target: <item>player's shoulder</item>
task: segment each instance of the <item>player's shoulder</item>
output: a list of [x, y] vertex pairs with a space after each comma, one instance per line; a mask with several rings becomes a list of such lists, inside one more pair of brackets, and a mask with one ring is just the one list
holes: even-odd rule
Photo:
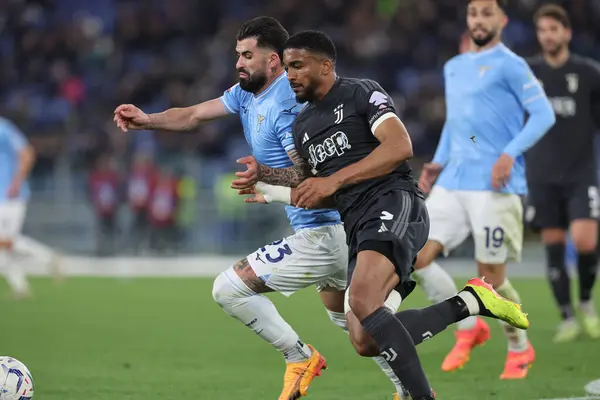
[[501, 43], [497, 54], [503, 66], [522, 67], [529, 67], [527, 61], [521, 56], [517, 54], [513, 51]]
[[346, 92], [350, 94], [359, 95], [363, 95], [372, 93], [374, 91], [384, 91], [380, 84], [376, 81], [371, 79], [365, 78], [358, 78], [340, 77], [340, 83], [339, 88], [342, 92]]
[[0, 134], [7, 134], [14, 133], [19, 131], [15, 124], [10, 120], [8, 118], [2, 117], [0, 115]]
[[591, 73], [600, 74], [600, 63], [592, 58], [579, 55], [575, 54], [571, 54], [570, 60], [573, 64], [582, 66], [591, 72]]
[[469, 53], [462, 53], [454, 56], [445, 62], [444, 66], [444, 70], [446, 70], [453, 67], [454, 66], [459, 65], [469, 58]]
[[225, 96], [231, 96], [235, 97], [240, 104], [243, 104], [245, 102], [250, 101], [251, 97], [252, 97], [252, 93], [246, 91], [241, 88], [239, 83], [236, 83], [236, 84], [232, 86], [225, 91]]
[[531, 56], [529, 57], [525, 57], [524, 59], [527, 64], [532, 67], [541, 67], [546, 65], [545, 58], [544, 60], [543, 56], [538, 54], [538, 55]]

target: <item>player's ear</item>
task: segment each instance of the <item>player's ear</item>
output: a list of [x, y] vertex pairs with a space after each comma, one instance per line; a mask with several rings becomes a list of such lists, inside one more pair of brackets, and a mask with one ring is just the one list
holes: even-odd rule
[[328, 75], [333, 72], [333, 64], [332, 60], [328, 59], [324, 59], [321, 65], [321, 71], [322, 75]]
[[572, 38], [572, 29], [570, 28], [565, 28], [565, 31], [567, 42], [570, 42]]
[[271, 53], [271, 54], [269, 58], [268, 67], [269, 69], [274, 68], [281, 65], [282, 63], [277, 53]]

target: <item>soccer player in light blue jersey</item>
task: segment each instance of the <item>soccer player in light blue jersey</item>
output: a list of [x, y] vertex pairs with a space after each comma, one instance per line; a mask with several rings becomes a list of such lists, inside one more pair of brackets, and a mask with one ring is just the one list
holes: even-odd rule
[[6, 271], [6, 277], [14, 298], [18, 299], [31, 296], [30, 289], [25, 272], [16, 262], [14, 255], [15, 251], [15, 244], [20, 235], [26, 211], [26, 203], [29, 197], [29, 189], [27, 178], [34, 162], [34, 151], [18, 128], [8, 120], [0, 117], [0, 268]]
[[[338, 211], [332, 210], [306, 210], [289, 206], [285, 208], [295, 233], [291, 236], [267, 245], [251, 254], [220, 274], [214, 281], [213, 296], [216, 302], [230, 315], [240, 321], [282, 353], [287, 364], [280, 400], [295, 399], [305, 395], [312, 380], [326, 367], [325, 360], [313, 347], [304, 343], [290, 325], [280, 316], [272, 302], [261, 294], [276, 291], [288, 296], [300, 289], [315, 285], [331, 319], [338, 326], [347, 331], [347, 324], [344, 312], [344, 296], [347, 280], [348, 247]], [[273, 168], [291, 167], [295, 161], [302, 161], [295, 149], [291, 126], [302, 108], [289, 84], [281, 62], [283, 47], [288, 37], [287, 31], [274, 18], [260, 17], [245, 23], [238, 32], [236, 49], [239, 83], [224, 92], [223, 96], [188, 108], [173, 108], [161, 113], [148, 115], [133, 105], [120, 105], [115, 111], [114, 120], [121, 129], [158, 129], [174, 131], [184, 131], [197, 127], [200, 123], [238, 114], [241, 120], [245, 137], [254, 156], [260, 162]], [[383, 357], [373, 358], [402, 394], [402, 386]], [[395, 312], [401, 301], [399, 293], [393, 293], [385, 304]]]
[[[506, 276], [506, 261], [520, 261], [523, 238], [522, 207], [520, 196], [526, 194], [527, 186], [523, 153], [536, 143], [555, 122], [555, 115], [542, 87], [524, 60], [501, 43], [501, 33], [507, 22], [504, 0], [471, 0], [468, 5], [467, 22], [472, 42], [467, 51], [449, 60], [444, 68], [447, 114], [439, 145], [431, 163], [425, 165], [419, 183], [422, 190], [429, 193], [427, 204], [431, 222], [429, 240], [420, 253], [415, 268], [422, 285], [431, 299], [440, 301], [457, 292], [453, 281], [439, 274], [440, 267], [434, 261], [440, 252], [446, 254], [458, 246], [471, 234], [475, 243], [475, 255], [479, 273], [504, 297], [519, 303], [521, 298]], [[472, 317], [459, 323], [456, 344], [442, 364], [442, 370], [449, 371], [462, 367], [469, 359], [472, 349], [490, 338], [490, 328], [479, 318]], [[508, 355], [501, 379], [524, 379], [536, 355], [524, 331], [502, 324], [508, 340]]]

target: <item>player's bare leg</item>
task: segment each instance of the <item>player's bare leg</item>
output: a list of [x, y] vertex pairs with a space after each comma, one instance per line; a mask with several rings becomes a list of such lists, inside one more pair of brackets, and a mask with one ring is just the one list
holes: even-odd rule
[[591, 219], [578, 219], [571, 222], [570, 228], [571, 236], [578, 253], [578, 267], [580, 302], [579, 306], [581, 311], [584, 328], [588, 335], [595, 339], [600, 338], [600, 320], [596, 312], [592, 299], [592, 294], [596, 279], [598, 266], [597, 243], [598, 245], [598, 224], [597, 220]]
[[[415, 274], [421, 287], [432, 302], [439, 303], [455, 295], [457, 291], [454, 281], [450, 276], [435, 260], [444, 250], [442, 244], [433, 240], [428, 240], [423, 249], [419, 252], [415, 266]], [[442, 364], [442, 371], [452, 371], [461, 368], [469, 361], [472, 350], [476, 347], [484, 344], [490, 337], [490, 328], [483, 319], [473, 316], [457, 322], [456, 341], [454, 346], [445, 358]]]
[[31, 257], [41, 264], [48, 266], [51, 274], [55, 283], [61, 283], [66, 279], [62, 270], [62, 263], [61, 256], [58, 252], [46, 245], [30, 237], [23, 235], [19, 235], [14, 241], [14, 250], [17, 254]]
[[572, 303], [570, 278], [565, 264], [566, 240], [566, 232], [561, 228], [544, 228], [541, 232], [541, 237], [546, 249], [547, 269], [547, 277], [557, 304], [559, 308], [562, 320], [558, 327], [553, 340], [558, 343], [571, 341], [575, 339], [579, 336], [581, 329], [576, 319]]
[[[444, 301], [422, 309], [405, 310], [394, 315], [384, 306], [385, 296], [399, 283], [399, 278], [392, 263], [384, 256], [375, 251], [359, 251], [358, 259], [349, 290], [349, 301], [352, 313], [348, 316], [351, 341], [359, 354], [370, 357], [375, 351], [375, 345], [415, 400], [433, 398], [414, 346], [434, 336], [442, 331], [449, 325], [472, 315], [480, 314], [503, 320], [522, 328], [528, 328], [529, 324], [526, 317], [515, 304], [501, 297], [487, 284], [477, 278], [473, 279], [456, 295]], [[360, 320], [360, 328], [356, 322]]]
[[311, 382], [326, 366], [326, 360], [311, 346], [306, 344], [300, 340], [299, 336], [287, 322], [280, 315], [272, 302], [261, 294], [274, 291], [258, 278], [248, 262], [246, 257], [227, 270], [223, 272], [215, 279], [213, 287], [213, 298], [229, 315], [237, 319], [274, 347], [281, 352], [287, 364], [284, 380], [284, 387], [279, 400], [291, 400], [304, 396]]
[[[516, 328], [506, 323], [501, 321], [502, 326], [508, 341], [508, 353], [503, 373], [501, 375], [501, 379], [522, 379], [526, 377], [529, 369], [535, 359], [535, 353], [533, 348], [527, 338], [526, 330]], [[501, 296], [518, 304], [521, 304], [521, 299], [519, 294], [506, 277], [506, 264], [487, 264], [478, 262], [478, 270], [479, 276], [485, 277], [485, 281], [493, 287]]]
[[25, 272], [22, 267], [15, 262], [13, 247], [13, 241], [9, 239], [2, 239], [0, 242], [0, 268], [4, 269], [7, 281], [11, 290], [12, 297], [18, 300], [26, 298], [31, 296], [30, 286], [27, 280]]

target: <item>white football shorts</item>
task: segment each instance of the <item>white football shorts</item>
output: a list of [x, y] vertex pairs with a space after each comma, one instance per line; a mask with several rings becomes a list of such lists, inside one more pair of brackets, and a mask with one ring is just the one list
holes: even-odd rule
[[290, 236], [267, 245], [251, 254], [247, 257], [249, 264], [255, 273], [269, 288], [288, 296], [301, 289], [314, 285], [320, 291], [327, 287], [331, 287], [340, 290], [345, 290], [347, 281], [348, 251], [345, 232], [341, 224], [312, 228], [300, 229]]
[[26, 203], [21, 200], [9, 200], [0, 202], [0, 240], [14, 240], [21, 232], [24, 221], [26, 210]]
[[475, 257], [478, 262], [489, 264], [502, 264], [508, 261], [520, 262], [523, 244], [523, 206], [519, 195], [487, 191], [470, 191], [448, 190], [442, 187], [434, 186], [426, 202], [430, 218], [430, 228], [429, 239], [440, 243], [444, 248], [445, 255], [457, 247], [472, 233], [475, 245]]

